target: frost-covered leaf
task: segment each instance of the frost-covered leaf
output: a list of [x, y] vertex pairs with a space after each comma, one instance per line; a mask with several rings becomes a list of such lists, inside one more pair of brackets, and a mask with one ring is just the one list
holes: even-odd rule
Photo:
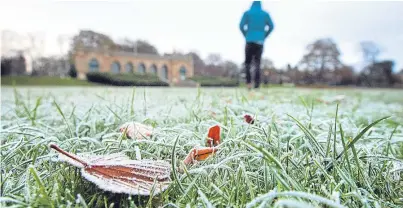
[[123, 133], [126, 132], [126, 135], [130, 138], [134, 139], [135, 138], [139, 139], [143, 139], [151, 136], [153, 132], [153, 128], [150, 126], [145, 125], [137, 122], [127, 122], [121, 126], [119, 130]]
[[214, 154], [218, 149], [214, 147], [206, 147], [204, 148], [193, 148], [186, 157], [183, 162], [186, 165], [192, 164], [196, 161], [201, 161], [205, 160], [210, 156]]
[[207, 141], [207, 146], [212, 147], [212, 146], [216, 146], [220, 144], [220, 133], [221, 131], [220, 126], [216, 125], [209, 128], [209, 129]]
[[80, 156], [69, 153], [53, 144], [49, 146], [59, 152], [59, 159], [77, 167], [81, 168], [81, 172], [84, 177], [95, 184], [100, 188], [104, 190], [116, 193], [124, 193], [134, 195], [149, 195], [152, 193], [157, 194], [167, 189], [171, 181], [170, 178], [170, 165], [168, 162], [161, 160], [132, 160], [121, 153], [101, 156], [99, 155], [80, 155]]

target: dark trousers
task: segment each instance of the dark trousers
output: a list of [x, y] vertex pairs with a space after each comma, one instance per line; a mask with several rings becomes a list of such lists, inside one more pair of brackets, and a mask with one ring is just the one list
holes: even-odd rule
[[254, 87], [257, 88], [260, 86], [260, 68], [261, 58], [263, 50], [263, 45], [258, 44], [254, 43], [247, 43], [245, 49], [245, 66], [246, 80], [247, 84], [250, 84], [252, 80], [251, 75], [251, 67], [253, 63], [253, 65], [255, 70], [254, 83]]

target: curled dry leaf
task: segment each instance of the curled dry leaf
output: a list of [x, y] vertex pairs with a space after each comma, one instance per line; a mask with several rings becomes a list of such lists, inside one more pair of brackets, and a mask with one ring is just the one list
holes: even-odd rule
[[153, 129], [151, 126], [149, 126], [136, 122], [129, 122], [122, 125], [119, 130], [124, 133], [125, 132], [128, 137], [134, 139], [134, 138], [141, 139], [148, 137], [152, 135]]
[[244, 114], [244, 119], [246, 123], [250, 124], [254, 124], [254, 118], [251, 116], [247, 114], [245, 116]]
[[344, 100], [346, 96], [344, 95], [337, 95], [335, 96], [330, 99], [325, 100], [321, 98], [316, 98], [317, 101], [325, 104], [331, 104], [340, 102]]
[[208, 147], [204, 148], [193, 148], [186, 157], [183, 162], [186, 165], [194, 164], [195, 161], [201, 161], [205, 160], [210, 156], [214, 154], [218, 149], [219, 148], [211, 147]]
[[217, 112], [211, 111], [210, 112], [210, 117], [211, 115], [214, 119], [215, 118], [217, 114], [215, 113]]
[[100, 188], [104, 190], [116, 193], [124, 193], [134, 195], [144, 195], [157, 194], [167, 189], [170, 183], [170, 165], [168, 162], [161, 160], [131, 160], [125, 154], [97, 155], [80, 155], [80, 156], [69, 153], [59, 148], [58, 146], [52, 144], [49, 146], [59, 152], [59, 159], [77, 167], [81, 168], [81, 172], [84, 177], [95, 184]]
[[212, 147], [212, 146], [216, 146], [220, 144], [220, 126], [216, 125], [209, 128], [209, 129], [207, 141], [207, 146]]

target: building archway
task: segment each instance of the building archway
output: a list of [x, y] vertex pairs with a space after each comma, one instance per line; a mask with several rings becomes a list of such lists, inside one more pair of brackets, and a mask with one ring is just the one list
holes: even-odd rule
[[88, 64], [89, 70], [89, 72], [99, 72], [99, 63], [97, 59], [96, 58], [92, 58]]
[[115, 74], [116, 74], [120, 73], [121, 67], [119, 62], [115, 61], [111, 64], [111, 72]]
[[134, 72], [134, 68], [132, 63], [130, 62], [128, 62], [125, 66], [125, 72], [129, 73], [133, 73]]
[[186, 78], [187, 69], [183, 66], [181, 66], [179, 71], [180, 77], [181, 80], [185, 80]]
[[161, 77], [166, 80], [168, 80], [168, 67], [165, 65], [163, 65], [161, 69]]
[[144, 69], [146, 69], [144, 64], [142, 63], [141, 62], [138, 66], [138, 73], [144, 74], [146, 70]]
[[154, 64], [152, 64], [150, 68], [150, 73], [155, 74], [157, 74], [157, 66]]

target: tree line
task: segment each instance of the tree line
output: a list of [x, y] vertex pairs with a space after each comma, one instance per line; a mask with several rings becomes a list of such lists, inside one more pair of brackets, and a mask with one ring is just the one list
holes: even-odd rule
[[[274, 84], [291, 83], [298, 85], [346, 85], [376, 87], [402, 87], [403, 79], [403, 69], [397, 72], [393, 72], [394, 60], [379, 60], [380, 50], [376, 43], [369, 41], [362, 41], [360, 45], [365, 65], [362, 69], [355, 70], [341, 61], [340, 57], [341, 53], [335, 41], [330, 38], [324, 38], [313, 41], [306, 48], [306, 52], [298, 63], [293, 66], [289, 64], [283, 68], [275, 68], [272, 60], [263, 57], [261, 64], [263, 82], [267, 84], [274, 83]], [[164, 56], [177, 54], [182, 55], [190, 55], [193, 59], [195, 75], [210, 77], [226, 77], [234, 79], [243, 79], [243, 67], [230, 60], [223, 60], [222, 56], [218, 53], [211, 53], [203, 60], [198, 53], [194, 51], [186, 53], [176, 51], [168, 54], [166, 53], [162, 54], [158, 51], [157, 47], [145, 40], [134, 40], [126, 38], [115, 41], [107, 35], [91, 30], [82, 30], [77, 34], [69, 39], [70, 48], [67, 55], [63, 56], [43, 57], [43, 56], [33, 59], [32, 70], [32, 75], [62, 76], [75, 75], [68, 69], [74, 69], [73, 61], [71, 56], [74, 51], [83, 48], [88, 48], [130, 52], [146, 54], [152, 54]], [[12, 56], [3, 56], [1, 61], [2, 67], [2, 75], [22, 73], [20, 68], [24, 66], [24, 59], [20, 50], [18, 55]], [[31, 35], [30, 40], [35, 40]]]
[[403, 87], [403, 69], [397, 72], [393, 72], [394, 60], [379, 60], [380, 50], [376, 43], [369, 41], [364, 41], [359, 44], [363, 55], [363, 60], [365, 64], [362, 69], [354, 70], [353, 67], [344, 64], [340, 59], [341, 54], [336, 43], [331, 38], [326, 38], [317, 40], [308, 45], [305, 53], [299, 63], [294, 66], [289, 65], [284, 69], [276, 69], [270, 64], [263, 63], [263, 80], [267, 83], [278, 83], [280, 84], [285, 82], [292, 83], [299, 85], [346, 85], [372, 87]]

